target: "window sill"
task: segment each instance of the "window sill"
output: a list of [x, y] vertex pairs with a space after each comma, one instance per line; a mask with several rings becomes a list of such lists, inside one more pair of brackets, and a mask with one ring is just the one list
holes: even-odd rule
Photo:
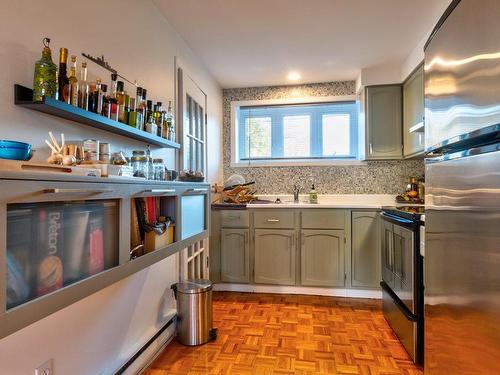
[[283, 160], [271, 161], [267, 160], [257, 161], [245, 161], [231, 162], [230, 166], [233, 168], [241, 168], [264, 167], [296, 167], [319, 166], [333, 166], [364, 165], [368, 164], [364, 161], [355, 159], [343, 160], [336, 160], [329, 159], [325, 160]]

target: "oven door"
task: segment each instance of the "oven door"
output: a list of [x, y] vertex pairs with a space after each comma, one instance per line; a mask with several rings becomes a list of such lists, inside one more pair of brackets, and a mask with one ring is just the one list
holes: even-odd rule
[[382, 251], [382, 278], [385, 283], [412, 314], [416, 314], [416, 304], [414, 300], [415, 296], [414, 274], [415, 266], [414, 260], [415, 238], [415, 231], [418, 227], [414, 221], [392, 215], [382, 211], [381, 215], [383, 220]]

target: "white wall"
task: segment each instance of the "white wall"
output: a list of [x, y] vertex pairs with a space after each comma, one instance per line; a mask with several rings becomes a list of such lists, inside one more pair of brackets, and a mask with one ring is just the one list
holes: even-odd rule
[[[81, 52], [104, 56], [112, 65], [126, 76], [137, 80], [148, 89], [148, 97], [166, 103], [174, 98], [174, 56], [179, 56], [190, 75], [208, 95], [208, 178], [211, 183], [221, 179], [222, 92], [218, 85], [162, 16], [151, 0], [88, 0], [83, 2], [58, 0], [33, 1], [19, 0], [3, 2], [0, 17], [0, 139], [12, 139], [32, 143], [37, 150], [35, 159], [44, 160], [49, 154], [44, 142], [49, 129], [57, 134], [64, 132], [68, 140], [94, 138], [110, 142], [115, 149], [119, 148], [128, 151], [145, 145], [139, 142], [19, 107], [14, 106], [13, 88], [15, 82], [32, 88], [34, 62], [40, 57], [43, 36], [50, 37], [53, 59], [57, 64], [59, 47], [65, 47], [79, 58]], [[176, 257], [171, 257], [58, 312], [24, 329], [0, 340], [0, 374], [33, 374], [34, 368], [50, 358], [55, 358], [56, 374], [108, 374], [122, 365], [125, 360], [147, 341], [162, 324], [164, 313], [175, 305], [168, 287], [177, 279]], [[171, 168], [175, 164], [173, 151], [153, 149], [153, 155], [163, 156]], [[90, 74], [109, 81], [109, 74], [90, 62], [88, 66]]]

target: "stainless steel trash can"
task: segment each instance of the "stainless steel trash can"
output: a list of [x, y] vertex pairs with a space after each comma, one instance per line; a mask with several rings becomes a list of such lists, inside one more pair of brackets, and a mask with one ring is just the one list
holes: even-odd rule
[[177, 303], [177, 335], [178, 341], [182, 344], [191, 346], [203, 344], [216, 338], [216, 331], [212, 326], [212, 285], [211, 280], [199, 279], [176, 283], [171, 286], [173, 290]]

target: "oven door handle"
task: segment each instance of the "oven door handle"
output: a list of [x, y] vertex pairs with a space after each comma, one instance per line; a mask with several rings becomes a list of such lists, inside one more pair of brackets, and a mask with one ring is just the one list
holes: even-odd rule
[[387, 293], [388, 293], [394, 302], [394, 303], [403, 314], [406, 318], [406, 319], [410, 321], [415, 322], [418, 320], [416, 315], [410, 312], [408, 308], [401, 302], [399, 298], [389, 286], [383, 281], [381, 281], [380, 284], [381, 288]]
[[400, 217], [386, 213], [387, 212], [381, 212], [380, 214], [383, 220], [390, 222], [394, 224], [408, 228], [412, 230], [419, 224], [411, 220]]

